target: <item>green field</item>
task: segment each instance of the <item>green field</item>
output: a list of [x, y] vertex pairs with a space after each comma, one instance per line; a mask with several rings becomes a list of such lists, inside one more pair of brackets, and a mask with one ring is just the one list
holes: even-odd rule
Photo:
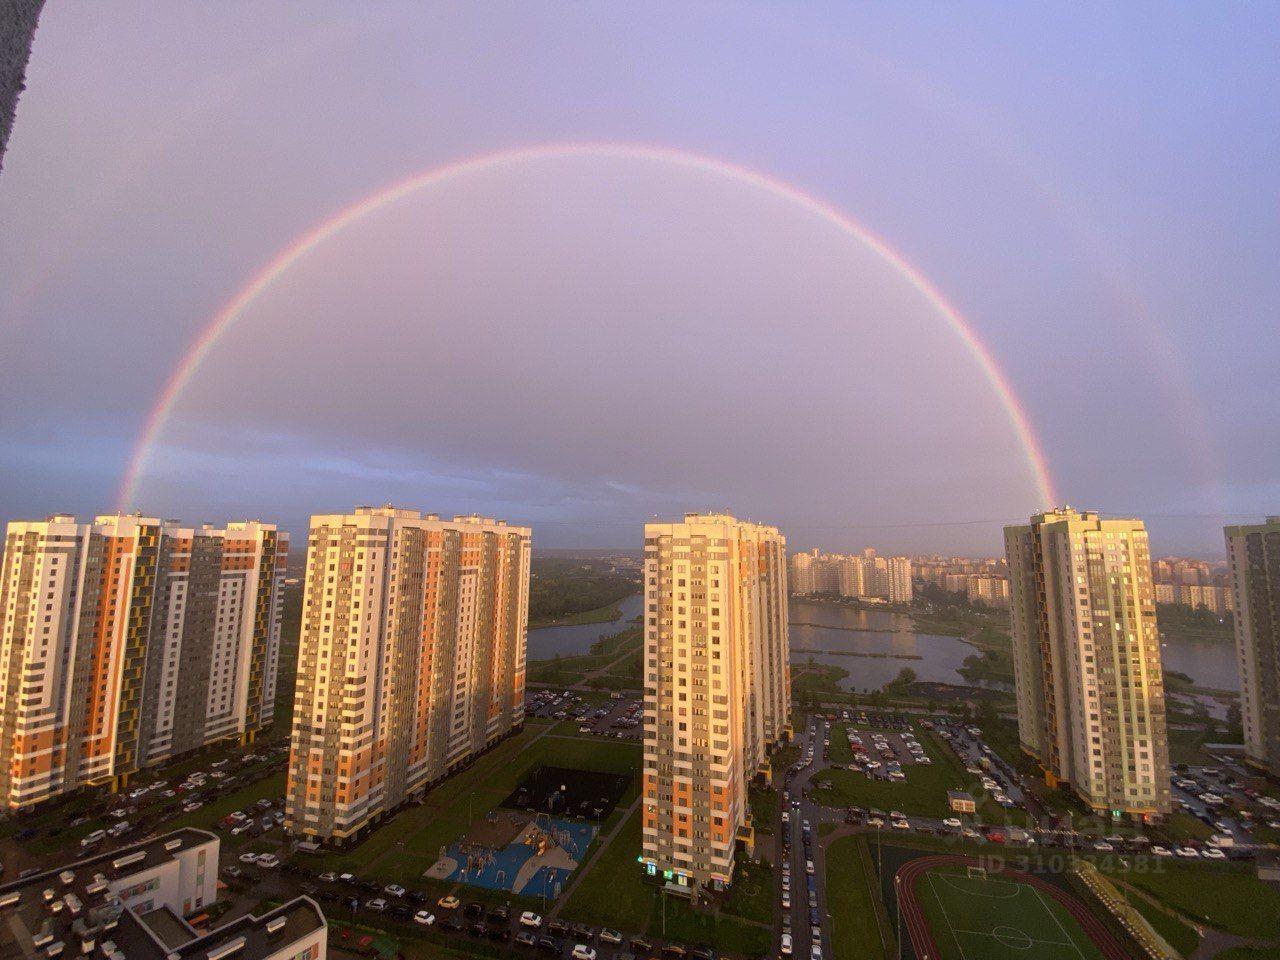
[[1005, 879], [968, 877], [964, 871], [941, 869], [926, 872], [917, 881], [916, 892], [943, 960], [1025, 960], [1028, 956], [1043, 960], [1101, 960], [1101, 953], [1062, 906], [1025, 883]]
[[832, 917], [832, 947], [836, 960], [883, 960], [884, 955], [873, 896], [878, 897], [878, 886], [865, 869], [866, 860], [865, 841], [858, 836], [846, 836], [832, 842], [826, 853], [826, 873], [829, 911]]
[[663, 897], [656, 885], [646, 882], [637, 861], [641, 847], [641, 815], [638, 809], [594, 864], [560, 912], [564, 919], [592, 923], [621, 930], [630, 934], [649, 933], [747, 955], [759, 955], [768, 951], [772, 941], [772, 879], [769, 871], [755, 868], [736, 878], [742, 882], [719, 917], [693, 911], [685, 901], [676, 897]]
[[1257, 878], [1253, 869], [1242, 865], [1194, 866], [1159, 863], [1160, 869], [1141, 872], [1136, 869], [1124, 871], [1114, 866], [1108, 873], [1144, 890], [1162, 903], [1186, 917], [1243, 937], [1275, 938], [1280, 930], [1280, 892]]

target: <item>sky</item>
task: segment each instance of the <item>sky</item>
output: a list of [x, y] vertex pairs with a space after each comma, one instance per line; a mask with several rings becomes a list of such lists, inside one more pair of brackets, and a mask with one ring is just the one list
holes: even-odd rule
[[[1280, 513], [1277, 298], [1280, 293], [1280, 60], [1280, 13], [1273, 5], [743, 4], [111, 3], [50, 3], [42, 16], [0, 183], [0, 520], [128, 508], [194, 522], [258, 516], [300, 531], [310, 514], [384, 502], [447, 514], [477, 512], [532, 524], [541, 546], [639, 547], [643, 520], [719, 508], [781, 526], [795, 548], [997, 554], [1001, 527], [1049, 506], [1009, 412], [979, 360], [917, 280], [941, 293], [990, 356], [1039, 442], [1056, 501], [1147, 520], [1156, 553], [1221, 554], [1221, 526]], [[461, 160], [555, 143], [643, 145], [477, 165], [373, 209], [308, 249], [246, 303], [177, 393], [127, 490], [127, 471], [167, 382], [218, 312], [309, 230], [390, 185]], [[762, 173], [776, 189], [726, 170]]]

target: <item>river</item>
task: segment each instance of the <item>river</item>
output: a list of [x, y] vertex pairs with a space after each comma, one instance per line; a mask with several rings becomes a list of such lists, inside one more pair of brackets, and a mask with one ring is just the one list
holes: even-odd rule
[[[956, 672], [967, 657], [979, 651], [956, 637], [916, 632], [909, 617], [892, 611], [860, 609], [843, 605], [816, 603], [793, 599], [790, 605], [792, 663], [801, 666], [812, 656], [816, 662], [838, 666], [850, 672], [842, 686], [862, 692], [879, 688], [896, 677], [904, 667], [912, 667], [920, 680], [960, 684], [967, 682]], [[1221, 690], [1239, 690], [1234, 643], [1227, 642], [1179, 639], [1167, 642], [1161, 650], [1164, 667], [1189, 674], [1198, 685]], [[620, 617], [606, 623], [546, 627], [529, 630], [528, 657], [533, 660], [584, 654], [597, 639], [620, 632], [642, 611], [644, 598], [636, 594], [619, 602]], [[883, 656], [852, 656], [848, 653], [869, 653]]]
[[552, 659], [556, 656], [571, 656], [587, 653], [591, 645], [600, 638], [618, 633], [630, 624], [631, 620], [642, 613], [643, 599], [641, 595], [634, 595], [619, 602], [620, 616], [613, 621], [578, 625], [550, 626], [528, 630], [527, 654], [528, 660], [541, 660]]

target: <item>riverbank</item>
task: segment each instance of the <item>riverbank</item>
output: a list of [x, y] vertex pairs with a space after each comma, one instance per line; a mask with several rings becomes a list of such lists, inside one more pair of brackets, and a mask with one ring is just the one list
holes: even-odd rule
[[608, 623], [621, 618], [620, 604], [627, 598], [623, 599], [597, 608], [555, 618], [532, 621], [528, 624], [528, 629], [533, 630], [551, 627], [588, 625], [599, 623]]

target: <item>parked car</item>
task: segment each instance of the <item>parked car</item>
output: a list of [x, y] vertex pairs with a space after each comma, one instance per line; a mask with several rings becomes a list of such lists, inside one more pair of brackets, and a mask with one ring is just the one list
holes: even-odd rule
[[535, 929], [542, 927], [542, 920], [541, 916], [531, 911], [525, 911], [520, 915], [519, 922], [521, 926]]

